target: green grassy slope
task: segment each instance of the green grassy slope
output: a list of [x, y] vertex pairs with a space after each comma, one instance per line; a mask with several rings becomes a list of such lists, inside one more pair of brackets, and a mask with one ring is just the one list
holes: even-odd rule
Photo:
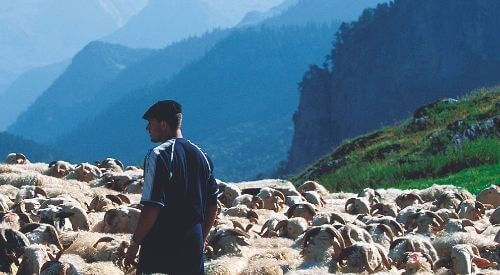
[[500, 86], [476, 91], [456, 102], [440, 101], [417, 109], [413, 117], [394, 127], [388, 127], [345, 142], [331, 153], [319, 160], [299, 175], [291, 179], [296, 185], [308, 180], [316, 180], [332, 191], [357, 191], [365, 187], [380, 188], [423, 188], [436, 184], [451, 184], [463, 187], [474, 193], [491, 184], [500, 184], [500, 116]]

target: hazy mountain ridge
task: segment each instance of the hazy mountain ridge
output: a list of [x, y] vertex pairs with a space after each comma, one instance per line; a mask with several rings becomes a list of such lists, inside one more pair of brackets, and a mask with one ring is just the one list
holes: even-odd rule
[[44, 66], [70, 58], [86, 44], [91, 41], [97, 39], [114, 31], [140, 10], [146, 4], [145, 0], [130, 1], [120, 0], [74, 0], [70, 1], [50, 0], [43, 1], [35, 0], [27, 0], [7, 1], [3, 0], [0, 6], [0, 61], [0, 92], [4, 89], [22, 73], [30, 68]]
[[481, 2], [460, 0], [424, 1], [397, 0], [393, 3], [379, 5], [375, 10], [366, 10], [357, 22], [341, 26], [335, 47], [331, 52], [332, 60], [327, 60], [328, 68], [317, 67], [307, 72], [302, 85], [300, 107], [294, 116], [295, 126], [294, 138], [287, 167], [288, 173], [296, 173], [329, 151], [343, 140], [396, 122], [406, 117], [417, 107], [444, 97], [454, 97], [462, 95], [475, 88], [494, 85], [500, 82], [500, 77], [497, 72], [500, 65], [500, 39], [496, 34], [496, 27], [500, 22], [496, 15], [500, 10], [500, 2], [490, 0]]
[[[150, 54], [150, 50], [130, 49], [122, 46], [99, 42], [92, 42], [75, 56], [65, 72], [23, 113], [19, 117], [14, 124], [7, 128], [9, 132], [41, 142], [45, 142], [65, 133], [78, 125], [79, 122], [98, 112], [99, 105], [92, 103], [98, 95], [99, 97], [100, 88], [116, 77], [123, 69]], [[116, 97], [121, 94], [107, 94], [106, 96]]]
[[15, 122], [16, 118], [32, 104], [52, 83], [64, 71], [68, 65], [70, 61], [64, 61], [59, 63], [53, 64], [46, 66], [29, 70], [20, 76], [2, 93], [0, 93], [0, 110], [2, 110], [2, 114], [0, 117], [0, 131], [6, 130], [8, 126]]
[[[205, 148], [209, 154], [213, 155], [220, 178], [251, 178], [275, 165], [286, 157], [286, 152], [290, 140], [291, 126], [290, 115], [296, 107], [298, 96], [294, 92], [302, 71], [310, 64], [322, 60], [330, 45], [337, 26], [328, 25], [318, 26], [310, 25], [306, 27], [286, 27], [279, 29], [247, 29], [233, 32], [220, 42], [201, 59], [189, 65], [168, 82], [154, 84], [137, 91], [122, 99], [92, 120], [82, 124], [79, 128], [55, 143], [66, 147], [73, 143], [84, 144], [92, 144], [91, 148], [84, 147], [72, 148], [71, 153], [81, 158], [75, 161], [101, 158], [111, 155], [131, 164], [141, 163], [145, 150], [153, 145], [148, 142], [145, 123], [141, 118], [145, 110], [157, 100], [167, 98], [177, 99], [185, 105], [185, 117], [184, 132], [186, 136]], [[235, 162], [232, 158], [237, 157], [229, 152], [246, 152], [241, 159], [256, 162], [254, 169], [237, 166], [231, 167]], [[247, 152], [244, 147], [255, 146], [263, 142], [267, 149], [260, 152]], [[228, 133], [228, 144], [220, 144], [215, 141], [225, 138], [218, 133]], [[269, 163], [258, 162], [259, 156], [264, 158], [263, 154], [271, 154]], [[259, 139], [260, 132], [269, 136], [267, 143]], [[256, 125], [259, 132], [254, 132], [246, 125]], [[283, 130], [274, 129], [278, 124]], [[238, 137], [244, 137], [250, 140], [245, 141]]]

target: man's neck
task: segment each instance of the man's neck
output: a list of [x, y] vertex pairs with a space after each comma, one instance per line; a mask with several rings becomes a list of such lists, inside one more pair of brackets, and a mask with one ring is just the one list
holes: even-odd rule
[[183, 137], [182, 133], [180, 129], [178, 129], [173, 135], [169, 135], [161, 141], [163, 143], [167, 141], [168, 140], [175, 138], [183, 138]]

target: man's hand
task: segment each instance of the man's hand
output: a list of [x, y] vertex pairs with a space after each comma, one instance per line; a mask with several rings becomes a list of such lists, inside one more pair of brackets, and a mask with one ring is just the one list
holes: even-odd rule
[[137, 244], [131, 244], [128, 248], [125, 256], [124, 265], [125, 269], [128, 270], [132, 267], [130, 266], [136, 266], [136, 264], [137, 264], [135, 260], [139, 247], [139, 245]]

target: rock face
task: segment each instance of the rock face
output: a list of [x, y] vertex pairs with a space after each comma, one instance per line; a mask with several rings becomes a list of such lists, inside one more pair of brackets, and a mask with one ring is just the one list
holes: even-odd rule
[[324, 68], [312, 67], [306, 74], [300, 87], [301, 94], [299, 108], [294, 116], [295, 132], [286, 170], [290, 174], [296, 173], [338, 145], [342, 140], [362, 134], [411, 116], [413, 110], [442, 98], [461, 96], [476, 88], [495, 85], [500, 82], [498, 71], [500, 67], [500, 38], [496, 30], [500, 20], [496, 15], [500, 10], [500, 2], [493, 0], [471, 1], [463, 0], [423, 1], [397, 0], [393, 3], [379, 5], [376, 9], [366, 10], [357, 22], [343, 25], [337, 35], [337, 42]]

